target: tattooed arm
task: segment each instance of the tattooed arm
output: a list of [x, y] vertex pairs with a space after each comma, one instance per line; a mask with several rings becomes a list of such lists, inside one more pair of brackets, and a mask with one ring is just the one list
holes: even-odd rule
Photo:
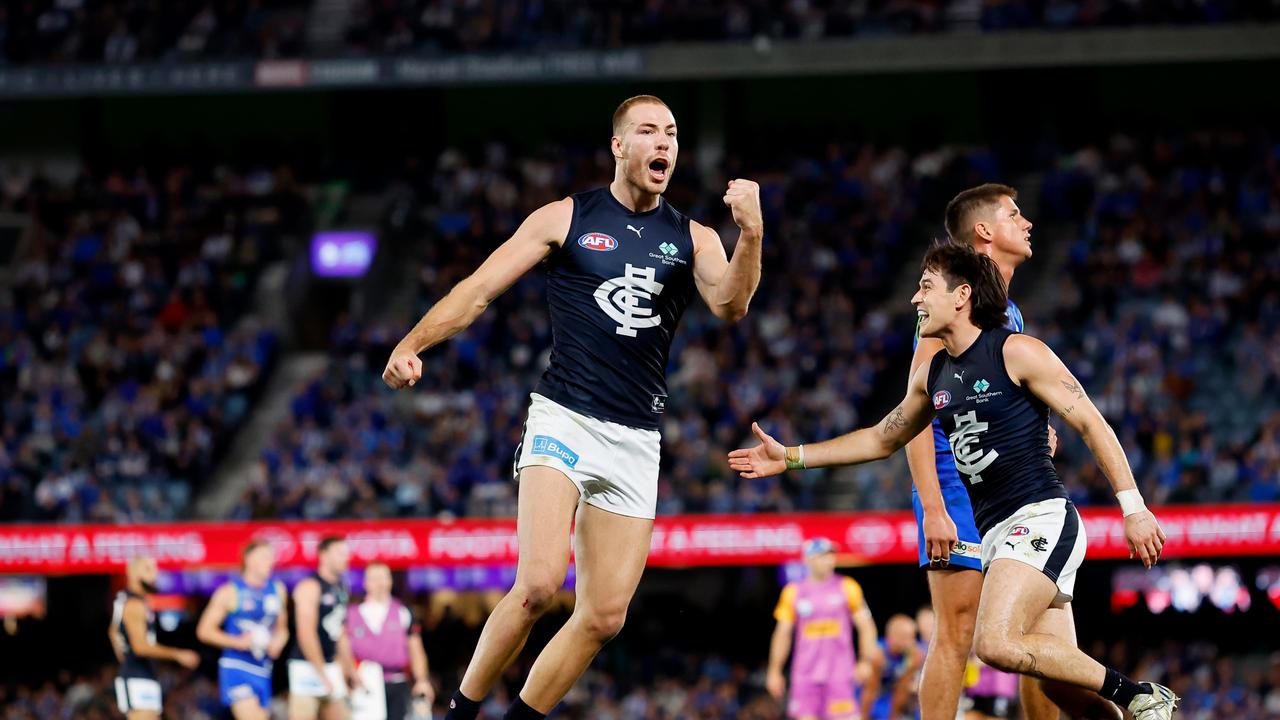
[[1127, 494], [1132, 497], [1133, 508], [1125, 511], [1125, 528], [1132, 556], [1137, 555], [1148, 568], [1158, 559], [1165, 537], [1155, 518], [1143, 505], [1125, 453], [1114, 432], [1079, 383], [1052, 350], [1039, 340], [1025, 335], [1013, 335], [1008, 338], [1003, 349], [1006, 367], [1013, 381], [1023, 386], [1057, 413], [1083, 438], [1123, 505]]
[[929, 400], [927, 381], [930, 363], [924, 363], [914, 374], [903, 401], [874, 427], [866, 428], [829, 440], [813, 444], [806, 444], [804, 449], [806, 466], [812, 468], [825, 466], [858, 464], [886, 458], [905, 445], [927, 427], [934, 417], [934, 411]]
[[789, 453], [802, 458], [806, 468], [864, 463], [885, 458], [904, 446], [932, 421], [934, 414], [927, 387], [929, 362], [919, 368], [913, 376], [905, 399], [875, 427], [865, 428], [827, 441], [804, 445], [802, 457], [796, 448], [785, 448], [756, 424], [752, 426], [753, 432], [761, 443], [755, 447], [735, 450], [728, 455], [730, 468], [746, 478], [767, 477], [786, 470], [786, 458]]
[[1003, 352], [1010, 377], [1044, 402], [1084, 439], [1116, 492], [1137, 488], [1124, 452], [1114, 432], [1090, 399], [1078, 381], [1051, 349], [1042, 342], [1030, 336], [1016, 334], [1006, 341]]

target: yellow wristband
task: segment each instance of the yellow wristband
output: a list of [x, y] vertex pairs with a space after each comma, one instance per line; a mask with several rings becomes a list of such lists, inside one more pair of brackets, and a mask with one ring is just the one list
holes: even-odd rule
[[804, 446], [802, 445], [785, 448], [785, 459], [786, 469], [791, 470], [802, 469], [806, 468], [804, 457]]

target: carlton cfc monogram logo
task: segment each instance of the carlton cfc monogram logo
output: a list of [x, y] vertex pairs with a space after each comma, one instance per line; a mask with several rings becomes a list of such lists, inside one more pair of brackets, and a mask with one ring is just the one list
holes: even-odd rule
[[653, 267], [638, 268], [627, 262], [624, 275], [607, 280], [598, 287], [593, 296], [602, 310], [619, 325], [615, 330], [617, 334], [632, 337], [637, 336], [637, 329], [657, 327], [662, 318], [654, 313], [654, 308], [640, 303], [650, 301], [653, 296], [661, 292], [665, 285], [655, 280], [656, 271]]
[[983, 451], [978, 445], [979, 438], [989, 427], [988, 423], [977, 421], [975, 410], [962, 414], [958, 414], [954, 417], [956, 428], [948, 437], [952, 447], [954, 460], [957, 468], [961, 473], [969, 477], [970, 484], [977, 484], [983, 481], [981, 474], [1000, 456], [996, 450]]

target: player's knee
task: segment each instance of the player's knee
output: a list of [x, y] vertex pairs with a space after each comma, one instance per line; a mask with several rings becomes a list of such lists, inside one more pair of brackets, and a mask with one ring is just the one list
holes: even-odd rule
[[511, 591], [512, 596], [519, 602], [519, 606], [530, 614], [538, 617], [549, 609], [559, 588], [559, 584], [548, 578], [520, 581]]
[[1021, 652], [1019, 647], [1008, 638], [988, 633], [979, 633], [975, 640], [975, 653], [982, 662], [998, 670], [1009, 672], [1023, 672], [1020, 666]]
[[584, 613], [581, 619], [582, 626], [587, 635], [600, 644], [606, 643], [620, 633], [625, 623], [626, 609], [625, 607], [618, 609], [600, 609], [590, 610]]

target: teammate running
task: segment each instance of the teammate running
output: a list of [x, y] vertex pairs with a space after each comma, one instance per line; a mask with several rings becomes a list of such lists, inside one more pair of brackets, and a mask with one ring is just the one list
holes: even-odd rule
[[741, 231], [730, 262], [716, 232], [677, 212], [662, 196], [678, 161], [677, 127], [672, 113], [660, 99], [645, 95], [625, 100], [614, 114], [611, 146], [616, 172], [611, 185], [547, 204], [530, 215], [512, 237], [426, 314], [396, 347], [383, 374], [391, 388], [411, 387], [423, 376], [420, 353], [467, 328], [495, 298], [536, 265], [546, 263], [553, 342], [549, 366], [532, 395], [523, 441], [517, 452], [519, 561], [514, 586], [490, 615], [460, 687], [450, 700], [449, 720], [471, 720], [505, 668], [518, 656], [536, 619], [545, 612], [566, 575], [570, 551], [567, 541], [573, 523], [578, 592], [572, 616], [539, 655], [521, 692], [507, 712], [507, 718], [542, 718], [557, 704], [606, 642], [619, 632], [646, 562], [655, 513], [659, 456], [659, 421], [667, 403], [665, 371], [676, 325], [696, 291], [719, 319], [734, 322], [744, 316], [759, 279], [763, 228], [758, 185], [748, 180], [731, 180], [723, 199]]
[[214, 593], [197, 626], [197, 637], [202, 643], [223, 649], [218, 665], [221, 704], [230, 709], [236, 720], [267, 720], [272, 694], [271, 676], [274, 660], [279, 657], [288, 639], [284, 585], [271, 577], [274, 565], [274, 553], [269, 544], [253, 540], [242, 552], [242, 576], [221, 585]]
[[288, 662], [289, 696], [289, 719], [294, 720], [316, 720], [323, 709], [327, 720], [336, 720], [349, 716], [347, 679], [356, 680], [354, 662], [346, 636], [345, 625], [349, 595], [343, 577], [349, 566], [349, 550], [343, 537], [332, 536], [321, 539], [317, 547], [317, 571], [300, 582], [293, 590], [296, 642]]
[[[920, 684], [930, 689], [921, 699], [923, 720], [951, 720], [956, 716], [966, 664], [972, 649], [978, 602], [982, 583], [979, 536], [967, 490], [957, 470], [945, 430], [936, 418], [932, 427], [907, 445], [907, 457], [913, 480], [912, 500], [918, 527], [919, 565], [927, 570], [928, 585], [938, 614], [936, 637], [926, 658]], [[1005, 185], [989, 183], [962, 191], [946, 205], [945, 225], [951, 240], [969, 245], [995, 262], [1007, 290], [1018, 267], [1032, 256], [1030, 233], [1033, 226], [1016, 204], [1017, 190]], [[1071, 715], [1105, 719], [1120, 718], [1119, 709], [1088, 693], [1053, 684], [1047, 688]], [[1037, 679], [1027, 677], [1021, 682], [1023, 701], [1029, 720], [1057, 720], [1060, 712]], [[942, 349], [941, 340], [917, 336], [910, 375]], [[1058, 634], [1075, 639], [1075, 630], [1070, 602], [1048, 613], [1044, 622], [1059, 626]], [[1005, 326], [1016, 333], [1025, 330], [1019, 306], [1009, 299]], [[1050, 426], [1049, 437], [1051, 455], [1056, 445], [1056, 435]]]
[[945, 348], [914, 373], [905, 400], [878, 425], [814, 445], [785, 448], [753, 423], [760, 446], [730, 452], [730, 466], [748, 479], [776, 474], [786, 469], [862, 463], [887, 457], [924, 429], [936, 414], [950, 431], [948, 438], [959, 471], [965, 479], [982, 539], [984, 579], [978, 610], [976, 649], [980, 659], [995, 668], [1058, 681], [1093, 691], [1129, 709], [1137, 720], [1168, 720], [1177, 708], [1177, 699], [1168, 689], [1153, 683], [1139, 684], [1090, 658], [1044, 620], [1047, 612], [1070, 600], [1086, 543], [1083, 528], [1050, 459], [1046, 416], [1052, 409], [1083, 437], [1121, 501], [1129, 549], [1149, 568], [1157, 561], [1165, 538], [1153, 515], [1145, 508], [1122, 448], [1112, 430], [1060, 359], [1039, 340], [1006, 330], [1007, 295], [996, 263], [965, 245], [950, 243], [932, 248], [923, 260], [920, 287], [912, 301], [918, 312], [921, 336], [940, 338]]
[[791, 651], [794, 636], [795, 652], [791, 667], [790, 697], [787, 706], [788, 717], [806, 720], [846, 720], [863, 716], [855, 702], [855, 660], [852, 632], [856, 626], [864, 677], [870, 673], [866, 661], [875, 655], [877, 630], [859, 584], [852, 578], [835, 574], [835, 547], [828, 538], [815, 538], [804, 542], [803, 555], [809, 572], [805, 580], [785, 585], [774, 614], [777, 623], [771, 639], [766, 686], [773, 698], [781, 700], [788, 688], [782, 670]]
[[148, 603], [148, 597], [157, 591], [156, 584], [158, 572], [156, 562], [148, 558], [133, 558], [126, 566], [126, 587], [115, 599], [109, 637], [120, 665], [119, 673], [115, 680], [115, 686], [118, 708], [130, 720], [158, 720], [162, 710], [162, 692], [156, 676], [153, 661], [157, 659], [175, 662], [188, 669], [196, 669], [200, 660], [198, 654], [191, 650], [169, 647], [156, 643], [155, 615]]

